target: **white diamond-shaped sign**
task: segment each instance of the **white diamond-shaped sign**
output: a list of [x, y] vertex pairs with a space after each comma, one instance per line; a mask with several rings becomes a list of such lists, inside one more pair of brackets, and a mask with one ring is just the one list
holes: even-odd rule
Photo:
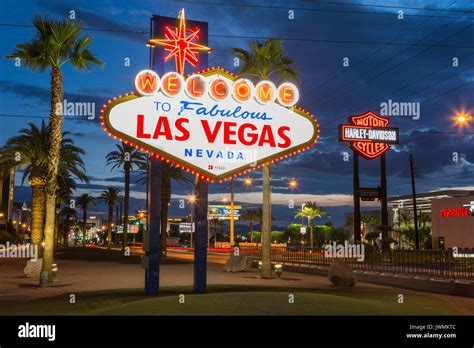
[[[239, 102], [230, 94], [225, 100], [215, 100], [207, 93], [193, 100], [184, 90], [171, 98], [160, 91], [150, 96], [141, 96], [131, 95], [111, 101], [104, 111], [103, 117], [105, 129], [111, 134], [140, 148], [150, 151], [158, 157], [168, 160], [185, 169], [198, 173], [211, 180], [221, 180], [243, 172], [253, 170], [265, 163], [277, 161], [306, 150], [318, 140], [318, 126], [312, 116], [295, 107], [287, 108], [275, 101], [267, 104], [261, 104], [254, 97], [243, 103]], [[213, 71], [204, 75], [208, 83], [217, 77], [227, 79], [230, 87], [236, 78], [220, 71]]]

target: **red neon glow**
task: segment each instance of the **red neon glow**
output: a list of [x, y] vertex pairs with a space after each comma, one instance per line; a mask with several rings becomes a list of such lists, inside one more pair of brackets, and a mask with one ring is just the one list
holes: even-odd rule
[[[363, 156], [368, 159], [372, 159], [377, 157], [381, 155], [387, 151], [390, 147], [390, 145], [373, 141], [365, 141], [361, 141], [351, 142], [350, 146], [356, 151]], [[361, 115], [352, 116], [351, 119], [352, 124], [356, 126], [367, 127], [387, 127], [389, 123], [389, 119], [380, 116], [370, 111]]]
[[465, 207], [467, 208], [453, 208], [441, 209], [440, 212], [440, 217], [443, 218], [463, 217], [471, 216], [470, 215], [469, 208]]
[[264, 81], [263, 83], [257, 85], [256, 90], [257, 98], [263, 103], [267, 103], [273, 101], [275, 98], [273, 94], [274, 92], [272, 87], [269, 83]]
[[175, 58], [176, 70], [179, 74], [183, 75], [186, 61], [194, 67], [198, 67], [199, 60], [198, 55], [200, 51], [209, 52], [213, 49], [210, 48], [192, 41], [199, 36], [200, 29], [198, 28], [191, 32], [190, 36], [186, 36], [185, 12], [183, 8], [179, 14], [179, 28], [165, 26], [165, 35], [166, 39], [152, 39], [148, 41], [147, 45], [152, 46], [159, 45], [163, 46], [165, 50], [170, 52], [165, 58], [165, 63], [174, 57]]
[[210, 85], [210, 92], [213, 97], [218, 100], [220, 100], [224, 99], [228, 96], [229, 92], [228, 87], [225, 81], [221, 79], [217, 79], [213, 81], [212, 81]]

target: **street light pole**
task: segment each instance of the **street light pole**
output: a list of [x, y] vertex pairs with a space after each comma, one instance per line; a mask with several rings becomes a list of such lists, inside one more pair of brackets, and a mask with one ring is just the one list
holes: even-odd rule
[[232, 177], [231, 182], [231, 193], [230, 212], [230, 246], [232, 247], [234, 244], [234, 182]]

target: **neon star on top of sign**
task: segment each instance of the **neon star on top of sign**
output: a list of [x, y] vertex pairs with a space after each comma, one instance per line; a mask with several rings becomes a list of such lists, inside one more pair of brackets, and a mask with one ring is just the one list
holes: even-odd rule
[[171, 58], [175, 57], [176, 67], [177, 72], [182, 75], [184, 74], [185, 61], [189, 62], [193, 67], [197, 67], [199, 62], [198, 55], [200, 51], [210, 52], [212, 49], [210, 48], [192, 41], [199, 37], [200, 29], [198, 28], [191, 30], [189, 35], [187, 37], [187, 32], [185, 18], [185, 12], [183, 8], [179, 13], [178, 17], [179, 19], [179, 28], [165, 26], [165, 35], [166, 39], [152, 39], [147, 42], [147, 45], [153, 47], [157, 45], [163, 46], [165, 50], [170, 52], [165, 58], [165, 62], [169, 61]]

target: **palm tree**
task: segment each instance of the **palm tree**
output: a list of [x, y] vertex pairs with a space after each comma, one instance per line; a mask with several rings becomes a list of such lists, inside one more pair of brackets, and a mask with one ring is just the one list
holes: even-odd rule
[[310, 247], [314, 247], [314, 220], [321, 217], [328, 216], [324, 210], [315, 202], [306, 202], [303, 207], [298, 210], [295, 215], [295, 218], [300, 218], [304, 217], [308, 218], [310, 227]]
[[64, 227], [63, 234], [63, 246], [66, 247], [68, 246], [68, 237], [70, 225], [71, 218], [77, 218], [77, 211], [69, 206], [65, 206], [60, 210], [59, 215], [64, 217], [63, 224], [63, 229]]
[[130, 145], [123, 142], [120, 145], [116, 143], [117, 150], [111, 152], [106, 155], [107, 165], [112, 165], [111, 171], [112, 170], [119, 167], [123, 167], [125, 176], [124, 180], [125, 182], [124, 208], [123, 223], [123, 233], [122, 250], [126, 249], [127, 243], [128, 220], [129, 208], [130, 178], [130, 174], [134, 167], [138, 168], [142, 168], [146, 166], [147, 160], [145, 154]]
[[120, 192], [117, 188], [112, 187], [108, 187], [107, 189], [102, 192], [98, 198], [98, 201], [104, 201], [108, 206], [108, 241], [107, 246], [108, 244], [108, 249], [111, 249], [112, 231], [113, 209], [116, 203], [122, 201], [122, 196]]
[[[9, 138], [2, 149], [1, 153], [6, 165], [10, 167], [23, 167], [22, 186], [28, 177], [30, 186], [32, 190], [32, 207], [31, 242], [36, 245], [40, 244], [43, 238], [44, 209], [46, 200], [45, 191], [47, 172], [48, 140], [49, 128], [43, 120], [39, 129], [34, 123], [29, 123], [29, 128], [20, 129], [19, 135]], [[72, 139], [68, 138], [69, 132], [63, 132], [60, 153], [60, 166], [57, 179], [59, 186], [58, 195], [71, 194], [71, 190], [75, 188], [75, 183], [71, 176], [71, 174], [81, 181], [87, 183], [88, 179], [85, 173], [84, 163], [81, 157], [85, 152], [80, 148], [75, 146]]]
[[[239, 75], [262, 80], [268, 80], [272, 75], [276, 75], [281, 79], [297, 80], [299, 73], [291, 67], [295, 62], [283, 54], [283, 44], [282, 40], [269, 38], [264, 44], [255, 42], [250, 45], [250, 52], [240, 48], [232, 49], [237, 58], [244, 62], [243, 67], [239, 70]], [[270, 165], [262, 166], [263, 184], [263, 216], [261, 233], [262, 249], [262, 265], [261, 272], [262, 278], [272, 278], [271, 261], [271, 185]]]
[[42, 271], [47, 272], [48, 277], [47, 284], [52, 283], [52, 275], [54, 231], [56, 208], [56, 196], [58, 187], [57, 178], [59, 170], [60, 152], [62, 141], [62, 127], [63, 117], [62, 112], [63, 96], [62, 67], [69, 62], [73, 67], [79, 70], [89, 70], [93, 64], [101, 66], [102, 62], [87, 48], [92, 42], [92, 37], [82, 34], [82, 25], [69, 19], [55, 20], [44, 18], [36, 15], [33, 19], [33, 24], [36, 30], [36, 35], [30, 43], [18, 44], [13, 52], [5, 57], [13, 59], [20, 58], [29, 69], [42, 71], [51, 68], [50, 92], [51, 96], [51, 111], [49, 119], [49, 129], [48, 154], [46, 184], [46, 207], [45, 228], [44, 232], [45, 242]]
[[252, 242], [253, 236], [253, 223], [256, 219], [257, 221], [257, 214], [256, 210], [248, 209], [243, 212], [240, 217], [243, 221], [248, 221], [249, 223], [249, 234], [250, 242]]
[[94, 198], [88, 194], [84, 192], [77, 200], [77, 204], [81, 207], [83, 214], [82, 224], [83, 226], [83, 247], [87, 246], [86, 245], [87, 217], [88, 206], [95, 204], [94, 203]]
[[217, 228], [219, 227], [220, 223], [220, 222], [219, 218], [215, 217], [211, 219], [210, 218], [209, 222], [212, 226], [214, 231], [214, 246], [217, 240]]

